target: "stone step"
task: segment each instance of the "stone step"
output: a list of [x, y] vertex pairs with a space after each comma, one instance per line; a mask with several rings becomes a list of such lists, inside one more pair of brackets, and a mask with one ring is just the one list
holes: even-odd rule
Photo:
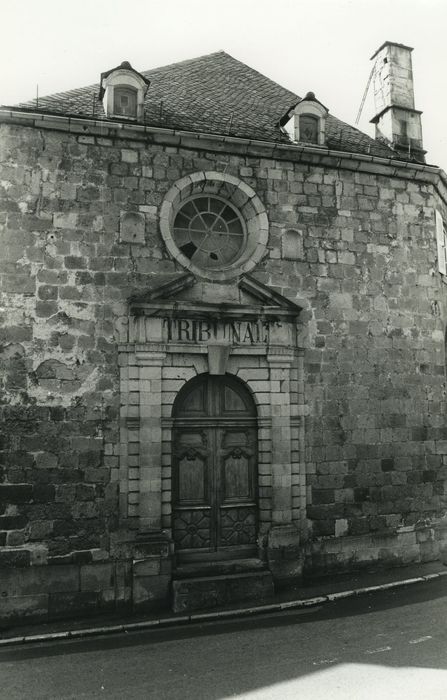
[[259, 602], [268, 597], [273, 595], [274, 591], [272, 574], [268, 571], [254, 571], [256, 572], [230, 574], [215, 576], [204, 576], [193, 578], [174, 579], [172, 583], [172, 608], [174, 612], [187, 612], [207, 609], [248, 600]]

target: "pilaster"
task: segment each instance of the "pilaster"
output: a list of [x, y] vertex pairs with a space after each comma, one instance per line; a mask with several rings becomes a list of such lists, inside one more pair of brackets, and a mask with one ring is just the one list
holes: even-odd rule
[[291, 397], [291, 374], [295, 357], [290, 348], [278, 348], [267, 354], [270, 378], [271, 431], [272, 445], [272, 525], [268, 536], [267, 555], [269, 566], [277, 586], [289, 584], [291, 580], [298, 581], [302, 573], [302, 554], [300, 544], [300, 533], [293, 520], [293, 495], [292, 484], [296, 478], [293, 459], [294, 447], [292, 439], [294, 414]]
[[291, 464], [292, 460], [291, 449], [291, 420], [290, 381], [290, 371], [294, 356], [289, 351], [281, 353], [279, 347], [274, 353], [267, 355], [270, 377], [271, 434], [272, 438], [272, 519], [273, 525], [291, 523], [292, 519], [292, 504], [291, 491], [292, 479]]
[[162, 431], [161, 427], [162, 405], [162, 369], [167, 353], [149, 349], [137, 350], [136, 358], [139, 369], [139, 403], [140, 425], [140, 459], [139, 498], [139, 529], [143, 532], [149, 530], [162, 530], [162, 480], [161, 476], [162, 462]]

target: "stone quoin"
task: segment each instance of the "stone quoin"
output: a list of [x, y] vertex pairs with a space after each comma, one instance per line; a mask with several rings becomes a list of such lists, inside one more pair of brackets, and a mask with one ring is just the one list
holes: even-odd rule
[[443, 555], [447, 531], [447, 441], [445, 381], [447, 176], [439, 167], [425, 163], [420, 112], [414, 108], [411, 48], [387, 41], [374, 56], [375, 140], [339, 120], [310, 92], [302, 99], [223, 52], [140, 73], [126, 62], [101, 74], [101, 84], [0, 109], [0, 280], [1, 441], [0, 446], [0, 619], [55, 618], [102, 610], [162, 608], [193, 610], [265, 595], [323, 574], [434, 560]]

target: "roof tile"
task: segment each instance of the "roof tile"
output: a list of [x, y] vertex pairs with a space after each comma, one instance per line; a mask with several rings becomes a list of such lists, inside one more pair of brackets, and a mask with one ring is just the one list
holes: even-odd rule
[[[151, 81], [145, 104], [145, 123], [151, 126], [225, 135], [258, 140], [275, 141], [288, 140], [279, 126], [279, 120], [300, 100], [298, 96], [224, 52], [220, 51], [204, 56], [145, 71], [141, 74]], [[38, 111], [42, 112], [99, 119], [106, 119], [101, 102], [97, 98], [100, 86], [93, 85], [39, 98]], [[387, 157], [398, 157], [391, 148], [329, 114], [327, 121], [327, 146], [336, 150]], [[15, 108], [36, 110], [36, 101], [19, 103]]]

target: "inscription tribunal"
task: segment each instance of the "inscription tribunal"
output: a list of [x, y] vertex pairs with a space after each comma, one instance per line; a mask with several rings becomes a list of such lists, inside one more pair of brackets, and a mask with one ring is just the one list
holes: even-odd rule
[[164, 318], [163, 323], [163, 337], [168, 342], [181, 342], [204, 343], [208, 341], [223, 341], [233, 344], [269, 344], [272, 328], [277, 328], [281, 326], [280, 322], [259, 320], [247, 321], [228, 321], [193, 319], [180, 319]]

